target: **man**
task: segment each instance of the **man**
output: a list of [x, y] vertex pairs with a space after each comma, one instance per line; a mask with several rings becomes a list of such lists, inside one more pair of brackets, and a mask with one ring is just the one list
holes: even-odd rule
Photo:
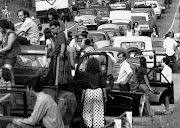
[[30, 45], [28, 44], [34, 45], [38, 45], [40, 44], [39, 39], [39, 32], [37, 24], [30, 18], [29, 17], [29, 12], [27, 10], [21, 9], [17, 12], [18, 17], [23, 23], [19, 30], [16, 31], [17, 36], [18, 34], [18, 39], [21, 44], [24, 45]]
[[44, 84], [40, 77], [34, 77], [28, 81], [26, 87], [27, 85], [27, 90], [31, 93], [35, 94], [35, 95], [37, 98], [33, 111], [31, 114], [32, 115], [28, 118], [17, 118], [13, 119], [13, 124], [17, 125], [21, 127], [34, 126], [40, 123], [41, 123], [42, 126], [46, 128], [64, 128], [64, 125], [59, 108], [55, 101], [54, 101], [50, 95], [46, 94], [43, 92], [44, 86], [43, 86]]
[[130, 65], [126, 60], [126, 54], [124, 53], [119, 53], [117, 54], [118, 60], [119, 63], [120, 61], [120, 66], [119, 75], [117, 81], [119, 84], [120, 90], [123, 91], [130, 91], [130, 84], [128, 83], [130, 80], [133, 74], [133, 72], [130, 66]]
[[[55, 85], [54, 81], [55, 82], [56, 65], [56, 61], [55, 61], [59, 55], [60, 59], [61, 60], [65, 60], [61, 58], [64, 58], [65, 52], [66, 38], [64, 33], [61, 29], [59, 21], [55, 20], [50, 22], [50, 27], [53, 34], [55, 35], [54, 40], [54, 50], [51, 57], [51, 60], [49, 68], [49, 72], [47, 76], [48, 79], [49, 77], [50, 86], [54, 86]], [[63, 68], [64, 63], [60, 62], [61, 66], [60, 70], [61, 70], [60, 72], [62, 73], [64, 69]], [[63, 75], [61, 74], [59, 74], [59, 77], [63, 77]], [[60, 78], [59, 80], [61, 81]]]
[[174, 33], [172, 32], [168, 32], [166, 35], [166, 37], [163, 43], [163, 48], [167, 49], [166, 50], [167, 57], [172, 61], [173, 71], [173, 73], [177, 73], [178, 71], [176, 60], [175, 51], [179, 45], [177, 43], [174, 39]]

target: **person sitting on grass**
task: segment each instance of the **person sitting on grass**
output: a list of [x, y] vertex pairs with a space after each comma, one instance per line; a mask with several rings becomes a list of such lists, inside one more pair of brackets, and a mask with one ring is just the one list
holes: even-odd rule
[[[2, 92], [1, 94], [0, 92], [0, 116], [4, 116], [5, 115], [10, 116], [11, 99], [11, 93], [6, 93]], [[11, 81], [10, 83], [11, 79], [11, 73], [9, 69], [5, 67], [2, 67], [1, 71], [2, 70], [1, 80], [2, 78], [0, 86], [0, 90], [4, 90], [9, 89], [7, 90], [11, 89]]]
[[20, 127], [35, 126], [40, 123], [42, 127], [47, 128], [64, 128], [64, 125], [59, 108], [57, 104], [50, 95], [44, 93], [44, 81], [38, 76], [35, 77], [30, 79], [26, 84], [27, 90], [31, 93], [35, 94], [35, 95], [37, 98], [33, 111], [31, 114], [31, 116], [27, 118], [14, 118], [12, 122], [13, 122], [14, 126], [19, 128]]

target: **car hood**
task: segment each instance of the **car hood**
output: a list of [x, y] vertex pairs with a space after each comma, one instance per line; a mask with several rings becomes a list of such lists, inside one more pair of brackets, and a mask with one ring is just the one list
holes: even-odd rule
[[81, 15], [80, 18], [81, 16], [81, 20], [85, 21], [88, 20], [92, 20], [96, 19], [96, 16], [92, 15]]

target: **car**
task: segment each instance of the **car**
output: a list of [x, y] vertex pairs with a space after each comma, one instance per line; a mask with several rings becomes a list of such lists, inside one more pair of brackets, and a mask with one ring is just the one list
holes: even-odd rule
[[151, 7], [154, 11], [154, 12], [158, 19], [159, 18], [161, 17], [162, 9], [158, 2], [154, 0], [150, 1], [152, 0], [146, 0], [148, 1], [136, 2], [135, 3], [136, 9], [138, 5], [143, 4], [148, 6], [152, 6]]
[[110, 6], [112, 10], [131, 10], [131, 1], [129, 0], [110, 0], [109, 3]]
[[151, 18], [149, 18], [148, 13], [131, 13], [132, 22], [135, 23], [133, 22], [138, 22], [138, 27], [140, 28], [141, 32], [142, 35], [146, 35], [150, 37], [151, 35], [152, 32], [153, 34], [153, 29], [155, 29], [154, 22], [155, 21]]
[[152, 18], [154, 21], [155, 27], [156, 25], [157, 16], [156, 16], [154, 11], [152, 7], [150, 6], [149, 6], [142, 4], [143, 5], [136, 4], [138, 5], [134, 5], [134, 9], [133, 7], [131, 11], [133, 13], [137, 13], [135, 12], [140, 13], [148, 13], [149, 14], [149, 18]]
[[[113, 38], [113, 46], [115, 47], [119, 47], [127, 49], [131, 58], [133, 58], [137, 56], [137, 55], [141, 55], [145, 56], [147, 63], [147, 67], [151, 68], [155, 66], [157, 62], [161, 62], [161, 61], [163, 57], [164, 56], [157, 56], [155, 60], [154, 55], [153, 48], [154, 50], [152, 43], [152, 39], [150, 37], [144, 36], [128, 36], [130, 37], [122, 36], [117, 36]], [[166, 53], [163, 51], [159, 51], [161, 52], [155, 52], [158, 53]]]
[[[128, 50], [124, 49], [125, 48], [113, 47], [103, 47], [105, 48], [98, 49], [96, 52], [92, 53], [87, 53], [83, 56], [82, 57], [77, 66], [74, 79], [76, 84], [75, 87], [75, 93], [77, 97], [78, 108], [74, 116], [81, 116], [82, 114], [82, 104], [80, 100], [81, 98], [81, 94], [83, 86], [83, 77], [84, 68], [86, 67], [86, 63], [88, 59], [88, 58], [93, 57], [97, 58], [97, 59], [102, 56], [106, 58], [104, 63], [100, 63], [101, 65], [101, 69], [104, 74], [104, 77], [107, 78], [108, 62], [110, 58], [109, 59], [108, 53], [111, 52], [116, 59], [118, 53], [120, 52], [124, 52], [127, 56], [127, 60], [130, 64], [130, 65], [133, 70], [134, 74], [130, 81], [131, 88], [131, 92], [127, 92], [119, 90], [118, 83], [115, 81], [117, 80], [119, 71], [120, 65], [119, 63], [115, 63], [113, 67], [113, 75], [115, 79], [114, 85], [112, 89], [107, 89], [107, 99], [105, 111], [105, 115], [108, 116], [119, 116], [126, 111], [132, 111], [133, 116], [140, 116], [142, 111], [141, 110], [142, 98], [144, 95], [143, 93], [136, 90], [137, 85], [138, 87], [136, 72], [136, 68], [138, 67], [139, 63], [138, 59], [136, 60], [130, 58]], [[167, 80], [167, 83], [162, 83], [160, 78], [164, 77], [161, 73], [162, 68], [156, 68], [156, 66], [154, 67], [146, 69], [148, 70], [148, 77], [150, 81], [150, 86], [154, 89], [155, 93], [150, 95], [150, 100], [151, 104], [161, 105], [163, 102], [164, 97], [170, 94], [170, 103], [173, 104], [174, 102], [174, 98], [173, 83], [169, 83]], [[108, 86], [108, 79], [107, 81], [107, 88]]]
[[109, 23], [101, 25], [96, 29], [98, 30], [102, 30], [108, 33], [109, 36], [111, 40], [113, 40], [111, 39], [115, 36], [119, 36], [123, 35], [123, 34], [118, 25], [116, 24]]
[[80, 19], [81, 19], [83, 25], [87, 26], [88, 29], [96, 29], [98, 24], [99, 23], [96, 23], [101, 21], [97, 21], [97, 11], [94, 9], [80, 9], [79, 11], [80, 15]]
[[125, 32], [127, 29], [127, 25], [132, 24], [131, 13], [131, 11], [127, 10], [115, 10], [110, 12], [109, 22], [112, 23], [117, 24], [119, 26], [123, 36], [124, 34], [125, 36]]
[[91, 9], [96, 9], [97, 13], [99, 10], [101, 18], [100, 20], [100, 24], [103, 24], [108, 22], [109, 17], [111, 9], [110, 6], [94, 5], [90, 6]]

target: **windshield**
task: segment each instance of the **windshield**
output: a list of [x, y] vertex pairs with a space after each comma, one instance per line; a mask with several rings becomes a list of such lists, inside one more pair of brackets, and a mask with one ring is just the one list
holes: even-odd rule
[[122, 48], [127, 49], [133, 47], [135, 47], [139, 49], [144, 50], [145, 48], [145, 43], [143, 42], [122, 42], [121, 45]]
[[90, 35], [92, 38], [94, 42], [101, 41], [102, 40], [106, 40], [105, 35], [103, 34], [93, 33], [92, 35], [90, 32]]
[[94, 15], [93, 11], [89, 10], [80, 10], [80, 15]]
[[142, 16], [132, 16], [132, 21], [146, 21], [146, 17]]
[[129, 0], [110, 0], [109, 3], [111, 4], [112, 3], [123, 2], [127, 2]]
[[108, 8], [96, 8], [96, 11], [99, 12], [101, 13], [99, 14], [105, 13], [109, 13], [110, 12]]

